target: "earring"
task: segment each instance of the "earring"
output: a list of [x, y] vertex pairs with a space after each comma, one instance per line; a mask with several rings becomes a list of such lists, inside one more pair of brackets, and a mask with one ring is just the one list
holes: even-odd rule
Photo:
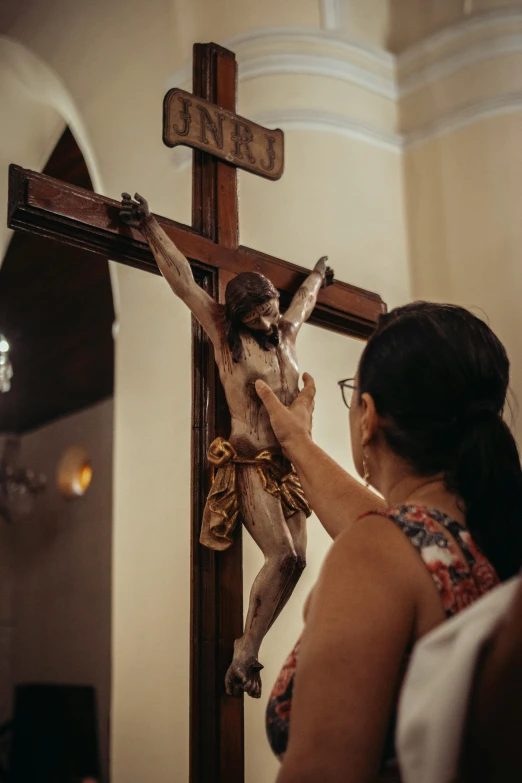
[[363, 479], [367, 488], [370, 486], [370, 473], [368, 461], [368, 455], [366, 451], [363, 451], [362, 461], [363, 465], [363, 470], [364, 472]]

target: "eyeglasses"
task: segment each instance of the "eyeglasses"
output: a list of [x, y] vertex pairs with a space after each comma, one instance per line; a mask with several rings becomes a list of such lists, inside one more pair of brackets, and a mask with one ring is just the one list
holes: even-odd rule
[[338, 384], [341, 390], [343, 402], [349, 410], [352, 400], [353, 391], [357, 388], [355, 384], [355, 378], [349, 378], [338, 381]]

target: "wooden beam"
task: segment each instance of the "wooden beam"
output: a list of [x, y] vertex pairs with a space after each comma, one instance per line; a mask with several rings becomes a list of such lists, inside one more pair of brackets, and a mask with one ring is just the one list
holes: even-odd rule
[[[9, 171], [8, 227], [29, 231], [80, 247], [143, 270], [160, 274], [151, 252], [140, 232], [122, 224], [119, 218], [119, 202], [12, 164]], [[258, 271], [266, 275], [281, 292], [294, 293], [310, 270], [243, 246], [236, 248], [217, 244], [210, 238], [199, 235], [194, 229], [157, 215], [158, 222], [188, 259], [237, 274], [243, 271]], [[336, 280], [334, 284], [320, 292], [317, 309], [310, 322], [359, 338], [367, 338], [374, 328], [379, 314], [386, 311], [380, 296]], [[228, 227], [228, 244], [232, 245], [233, 227]], [[226, 236], [227, 230], [223, 226], [221, 232]]]
[[[224, 552], [215, 552], [198, 544], [204, 506], [210, 485], [210, 470], [207, 462], [203, 481], [194, 459], [193, 480], [191, 622], [191, 704], [190, 727], [190, 783], [244, 782], [244, 738], [243, 699], [226, 696], [224, 688], [225, 673], [232, 659], [234, 640], [243, 635], [242, 526], [235, 531], [234, 546]], [[193, 228], [211, 240], [233, 250], [238, 244], [237, 170], [204, 152], [195, 151], [193, 170]], [[218, 435], [228, 438], [230, 431], [230, 417], [210, 340], [193, 318], [193, 368], [199, 367], [193, 379], [193, 454], [206, 453], [211, 441]], [[195, 44], [194, 49], [194, 95], [234, 111], [236, 106], [237, 77], [235, 55], [219, 46]], [[219, 275], [225, 273], [214, 266], [205, 278], [210, 294], [217, 299]], [[212, 244], [214, 253], [218, 245]]]

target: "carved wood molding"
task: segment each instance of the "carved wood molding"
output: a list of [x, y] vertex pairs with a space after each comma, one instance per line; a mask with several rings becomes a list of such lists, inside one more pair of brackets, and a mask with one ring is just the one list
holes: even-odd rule
[[164, 98], [163, 137], [164, 144], [170, 147], [185, 145], [211, 154], [235, 166], [272, 180], [280, 179], [284, 170], [284, 135], [280, 129], [269, 129], [227, 110], [212, 102], [194, 99], [194, 95], [178, 88], [172, 88]]

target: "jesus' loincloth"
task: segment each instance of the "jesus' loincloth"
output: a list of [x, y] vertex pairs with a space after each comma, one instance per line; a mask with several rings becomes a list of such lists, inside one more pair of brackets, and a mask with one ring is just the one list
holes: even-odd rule
[[278, 451], [267, 449], [263, 450], [253, 459], [244, 458], [238, 455], [233, 446], [220, 436], [210, 445], [208, 459], [216, 471], [211, 489], [208, 496], [203, 516], [200, 543], [214, 550], [224, 550], [230, 547], [233, 542], [232, 533], [241, 515], [237, 483], [237, 465], [251, 465], [256, 467], [265, 490], [272, 495], [280, 499], [282, 511], [285, 519], [300, 511], [308, 517], [311, 513], [311, 509], [305, 498], [301, 484], [295, 470], [289, 461]]

